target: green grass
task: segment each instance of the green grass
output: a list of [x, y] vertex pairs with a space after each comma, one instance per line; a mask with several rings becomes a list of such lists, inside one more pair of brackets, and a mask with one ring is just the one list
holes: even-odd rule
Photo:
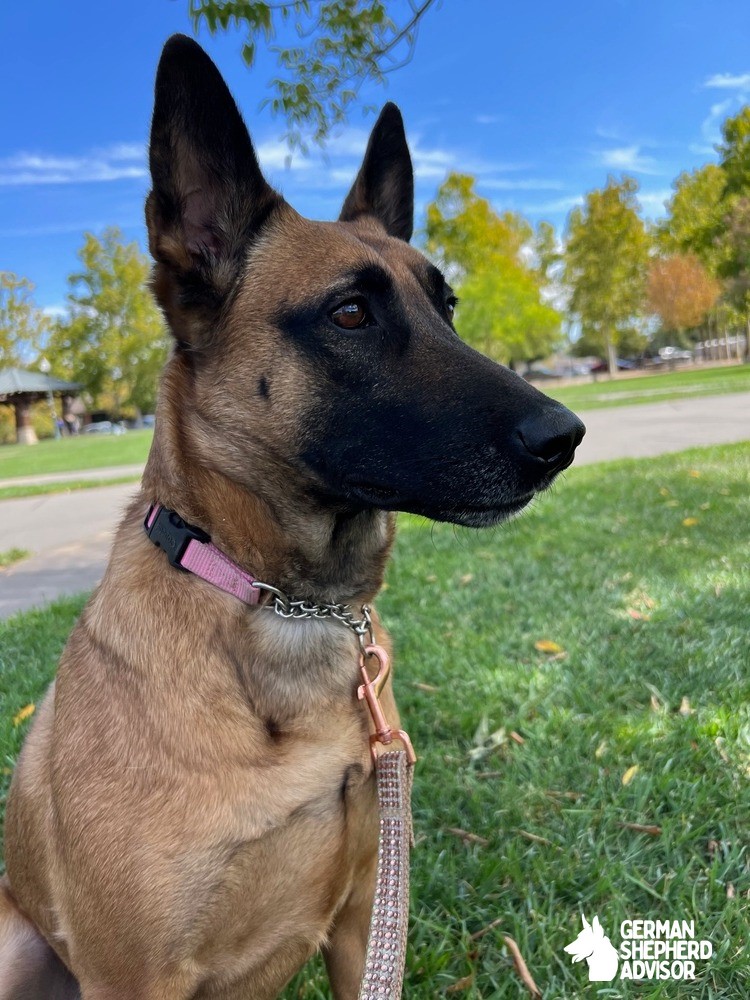
[[542, 391], [575, 410], [582, 409], [661, 402], [678, 399], [745, 391], [750, 391], [750, 365], [738, 365], [734, 367], [724, 367], [703, 369], [699, 367], [647, 376], [621, 378], [610, 381], [602, 377], [596, 382], [589, 382], [563, 387], [555, 386], [554, 382], [546, 382], [539, 385]]
[[[750, 443], [698, 450], [641, 462], [625, 461], [576, 469], [526, 516], [499, 530], [478, 533], [403, 517], [387, 584], [377, 606], [396, 642], [396, 688], [404, 723], [420, 756], [415, 776], [412, 916], [405, 996], [412, 1000], [457, 996], [480, 1000], [517, 1000], [528, 996], [514, 972], [501, 936], [513, 936], [546, 998], [649, 998], [653, 1000], [741, 1000], [750, 996], [750, 954], [748, 950], [750, 709], [747, 628], [750, 552], [748, 543]], [[581, 912], [598, 916], [617, 947], [622, 918], [695, 919], [697, 936], [713, 941], [715, 956], [699, 965], [695, 983], [587, 984], [585, 967], [572, 965], [562, 948], [577, 936]], [[0, 737], [4, 767], [11, 768], [28, 722], [11, 723], [20, 709], [39, 698], [82, 601], [70, 601], [0, 624]], [[286, 997], [327, 998], [329, 994], [317, 962], [288, 989]], [[456, 826], [486, 839], [486, 846], [465, 844], [447, 831]], [[553, 640], [565, 653], [556, 656], [536, 651], [538, 640]], [[661, 834], [653, 837], [627, 828], [625, 822], [659, 826]], [[503, 923], [476, 940], [470, 936], [500, 917]], [[472, 984], [451, 994], [450, 986], [469, 976]], [[639, 768], [627, 785], [621, 779], [635, 764]]]
[[0, 568], [7, 567], [27, 557], [31, 553], [27, 550], [15, 547], [12, 547], [10, 550], [0, 551]]
[[83, 434], [77, 437], [42, 441], [33, 446], [11, 445], [0, 446], [0, 480], [19, 476], [28, 476], [141, 463], [145, 463], [153, 435], [152, 430], [139, 430], [117, 436], [113, 435]]
[[56, 482], [15, 486], [0, 487], [0, 500], [65, 492], [96, 487], [107, 486], [139, 481], [139, 477], [127, 476], [117, 476], [112, 478], [71, 480]]

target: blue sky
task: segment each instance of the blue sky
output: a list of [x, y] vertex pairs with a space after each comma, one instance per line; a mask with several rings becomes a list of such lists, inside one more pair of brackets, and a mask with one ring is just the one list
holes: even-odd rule
[[[363, 91], [361, 105], [394, 100], [402, 107], [416, 168], [418, 207], [429, 201], [450, 168], [475, 173], [480, 191], [500, 209], [512, 208], [563, 227], [568, 211], [587, 190], [604, 184], [608, 173], [630, 172], [640, 181], [645, 215], [658, 216], [676, 174], [713, 159], [720, 121], [750, 99], [750, 5], [744, 0], [630, 0], [505, 3], [491, 0], [444, 0], [424, 21], [413, 62], [390, 77], [387, 90]], [[114, 224], [145, 247], [142, 204], [148, 188], [145, 154], [155, 68], [162, 43], [173, 31], [191, 32], [185, 0], [131, 0], [124, 2], [38, 0], [34, 3], [4, 3], [0, 12], [0, 93], [4, 94], [0, 150], [0, 268], [25, 275], [35, 283], [37, 303], [54, 311], [64, 305], [68, 274], [75, 270], [83, 232]], [[355, 109], [350, 124], [329, 146], [328, 157], [297, 158], [286, 168], [282, 124], [259, 110], [274, 64], [265, 52], [251, 72], [241, 62], [239, 35], [211, 37], [204, 32], [199, 38], [219, 66], [241, 105], [268, 175], [302, 213], [319, 218], [334, 218], [357, 168], [373, 118]]]

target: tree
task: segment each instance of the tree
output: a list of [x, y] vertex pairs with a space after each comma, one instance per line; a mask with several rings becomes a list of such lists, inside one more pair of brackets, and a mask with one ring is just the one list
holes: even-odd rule
[[721, 167], [726, 179], [724, 198], [750, 193], [750, 106], [744, 106], [737, 115], [726, 119], [722, 125], [722, 141], [717, 148], [720, 158]]
[[667, 255], [682, 254], [693, 254], [703, 263], [714, 277], [718, 274], [727, 255], [722, 242], [723, 221], [726, 210], [724, 198], [727, 181], [723, 168], [715, 164], [707, 164], [691, 172], [682, 172], [674, 183], [674, 193], [667, 207], [667, 215], [657, 228], [657, 241], [661, 250]]
[[631, 327], [642, 307], [644, 286], [649, 250], [649, 239], [636, 201], [637, 182], [628, 176], [618, 181], [610, 177], [605, 188], [587, 193], [584, 206], [574, 209], [569, 216], [565, 254], [565, 280], [571, 290], [570, 311], [581, 323], [582, 333], [602, 347], [607, 356], [610, 374], [616, 371], [616, 350], [622, 331]]
[[69, 316], [54, 329], [46, 350], [54, 370], [62, 377], [83, 382], [97, 404], [112, 409], [117, 417], [127, 405], [138, 411], [151, 411], [155, 405], [158, 377], [167, 355], [168, 340], [163, 320], [147, 286], [150, 265], [135, 243], [124, 244], [119, 229], [106, 229], [101, 239], [87, 232], [78, 255], [84, 270], [69, 277], [71, 291], [68, 296]]
[[33, 301], [34, 285], [27, 279], [8, 271], [1, 271], [0, 276], [0, 368], [25, 366], [34, 360], [44, 334], [49, 324], [48, 318], [37, 308]]
[[664, 328], [677, 334], [677, 340], [684, 346], [684, 332], [700, 326], [705, 320], [709, 312], [718, 300], [721, 290], [719, 282], [711, 276], [695, 255], [687, 254], [653, 260], [649, 269], [647, 283], [647, 305], [650, 310], [658, 315]]
[[434, 202], [427, 206], [424, 242], [427, 253], [444, 267], [451, 281], [456, 287], [460, 303], [457, 315], [457, 328], [467, 342], [497, 359], [509, 364], [537, 359], [553, 350], [560, 337], [561, 316], [543, 299], [542, 290], [546, 274], [532, 266], [534, 230], [523, 216], [510, 212], [499, 215], [488, 201], [476, 194], [474, 177], [452, 173], [441, 186]]
[[481, 197], [475, 192], [476, 182], [472, 176], [451, 172], [438, 190], [435, 200], [427, 206], [424, 242], [426, 252], [452, 273], [452, 278], [460, 280], [482, 268], [488, 257], [518, 258], [523, 248], [533, 237], [533, 229], [523, 216], [509, 211], [499, 215], [488, 200]]
[[241, 53], [248, 66], [253, 66], [259, 41], [270, 42], [282, 28], [293, 27], [301, 44], [273, 49], [283, 75], [271, 82], [273, 95], [268, 102], [274, 112], [285, 115], [288, 128], [287, 138], [291, 146], [304, 147], [303, 130], [313, 129], [313, 141], [322, 144], [333, 126], [345, 120], [350, 105], [365, 82], [383, 83], [387, 74], [409, 61], [414, 51], [419, 24], [435, 0], [410, 0], [408, 13], [401, 24], [390, 18], [388, 0], [291, 0], [287, 2], [259, 2], [255, 0], [189, 0], [189, 12], [196, 30], [204, 23], [212, 33], [232, 27], [243, 29], [247, 37]]

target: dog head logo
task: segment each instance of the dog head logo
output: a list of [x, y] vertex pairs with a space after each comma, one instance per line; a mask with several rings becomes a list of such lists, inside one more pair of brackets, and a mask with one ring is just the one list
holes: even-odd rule
[[582, 913], [582, 920], [583, 928], [573, 942], [564, 948], [565, 952], [573, 956], [573, 962], [579, 962], [585, 959], [588, 965], [590, 982], [610, 982], [616, 977], [619, 961], [618, 953], [605, 933], [596, 915], [591, 925]]

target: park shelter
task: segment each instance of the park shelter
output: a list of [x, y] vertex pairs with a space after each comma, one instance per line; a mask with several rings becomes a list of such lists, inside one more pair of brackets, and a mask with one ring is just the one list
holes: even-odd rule
[[36, 443], [36, 436], [31, 421], [31, 405], [46, 396], [51, 402], [54, 396], [72, 396], [83, 387], [78, 383], [64, 381], [42, 373], [18, 368], [7, 368], [0, 370], [0, 404], [10, 405], [15, 409], [16, 437], [18, 443], [31, 444]]

